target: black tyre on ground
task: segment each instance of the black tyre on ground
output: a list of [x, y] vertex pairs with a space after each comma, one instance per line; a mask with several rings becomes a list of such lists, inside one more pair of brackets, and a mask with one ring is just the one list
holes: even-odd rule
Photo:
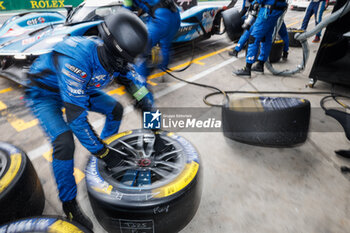
[[30, 216], [41, 215], [44, 208], [45, 199], [42, 187], [32, 163], [24, 152], [18, 148], [8, 143], [0, 142], [0, 224], [17, 219]]
[[[269, 56], [269, 58], [268, 58], [270, 63], [274, 63], [279, 62], [282, 56], [284, 43], [283, 40], [280, 40], [276, 39], [272, 44]], [[245, 46], [245, 57], [247, 57], [248, 47], [247, 43]], [[259, 49], [257, 54], [256, 57], [259, 58], [260, 53], [260, 49]]]
[[234, 8], [230, 8], [230, 9], [223, 11], [221, 14], [223, 18], [224, 23], [226, 32], [230, 40], [235, 41], [236, 41], [239, 39], [243, 32], [242, 26], [243, 22], [240, 12], [236, 9]]
[[303, 33], [304, 31], [304, 30], [293, 28], [288, 28], [287, 31], [288, 31], [289, 45], [291, 47], [302, 47], [302, 46], [299, 40], [297, 40], [294, 38], [295, 34], [299, 33]]
[[26, 232], [45, 233], [91, 233], [91, 231], [85, 228], [79, 224], [75, 222], [69, 221], [61, 217], [51, 216], [40, 216], [36, 217], [28, 218], [11, 222], [4, 225], [0, 227], [0, 232], [5, 233], [22, 233]]
[[291, 146], [305, 142], [308, 132], [310, 117], [310, 102], [304, 99], [296, 98], [270, 97], [249, 97], [230, 101], [229, 106], [222, 107], [222, 118], [224, 135], [229, 138], [237, 141], [249, 144], [261, 146], [284, 147]]
[[269, 57], [269, 61], [270, 63], [274, 63], [279, 62], [282, 56], [283, 51], [284, 41], [282, 40], [275, 40], [272, 44], [272, 45]]
[[160, 155], [154, 156], [153, 150], [154, 136], [151, 131], [143, 130], [135, 130], [114, 135], [106, 140], [107, 144], [125, 155], [125, 165], [111, 170], [106, 169], [104, 163], [94, 157], [90, 158], [86, 171], [86, 181], [89, 198], [96, 218], [107, 231], [121, 233], [127, 232], [166, 233], [178, 232], [189, 223], [195, 214], [199, 206], [202, 191], [201, 178], [202, 169], [199, 156], [194, 147], [185, 139], [172, 133], [162, 132], [161, 136], [167, 143], [167, 149]]

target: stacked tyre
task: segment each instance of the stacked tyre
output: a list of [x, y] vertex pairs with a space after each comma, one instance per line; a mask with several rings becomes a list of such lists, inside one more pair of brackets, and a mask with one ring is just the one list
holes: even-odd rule
[[202, 185], [201, 177], [202, 169], [199, 156], [195, 148], [184, 138], [171, 133], [161, 132], [161, 138], [167, 143], [167, 150], [156, 157], [153, 153], [154, 134], [146, 130], [134, 130], [115, 135], [105, 140], [108, 145], [125, 155], [125, 165], [112, 170], [106, 169], [104, 163], [92, 156], [88, 163], [86, 171], [86, 181], [88, 193], [92, 208], [97, 219], [106, 231], [120, 233], [124, 232], [165, 233], [178, 232], [190, 222], [197, 210], [201, 199]]
[[41, 215], [44, 208], [45, 199], [42, 187], [32, 163], [24, 152], [18, 148], [8, 143], [0, 142], [0, 224], [20, 218], [31, 216]]
[[302, 47], [301, 43], [300, 42], [300, 41], [295, 39], [295, 35], [298, 33], [301, 33], [306, 32], [304, 30], [300, 29], [292, 28], [288, 28], [287, 31], [288, 31], [289, 45], [291, 47]]
[[274, 63], [279, 62], [282, 56], [284, 44], [284, 41], [279, 39], [280, 40], [275, 40], [272, 44], [272, 45], [269, 57], [269, 61], [270, 63]]
[[307, 138], [309, 126], [311, 108], [308, 100], [297, 98], [269, 97], [252, 97], [233, 100], [227, 106], [223, 106], [222, 111], [223, 130], [226, 137], [241, 142], [249, 144], [261, 146], [282, 147], [287, 147], [296, 145], [304, 142]]

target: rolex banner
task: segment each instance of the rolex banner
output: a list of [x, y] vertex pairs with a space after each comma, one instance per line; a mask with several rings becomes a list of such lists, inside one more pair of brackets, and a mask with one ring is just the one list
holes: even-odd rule
[[76, 6], [80, 4], [83, 0], [0, 0], [0, 11], [18, 10], [25, 9], [35, 10], [40, 9], [63, 8], [66, 5], [71, 5]]

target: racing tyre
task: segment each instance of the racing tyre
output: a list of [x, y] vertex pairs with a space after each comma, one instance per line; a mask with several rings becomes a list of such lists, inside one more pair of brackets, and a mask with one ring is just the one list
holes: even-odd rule
[[157, 233], [167, 233], [178, 232], [189, 223], [195, 214], [199, 206], [202, 190], [201, 177], [202, 169], [199, 156], [194, 147], [185, 139], [172, 133], [161, 132], [161, 138], [166, 141], [167, 148], [159, 155], [155, 156], [153, 151], [154, 135], [151, 131], [141, 130], [129, 131], [112, 136], [105, 141], [108, 145], [121, 152], [124, 156], [124, 165], [110, 170], [106, 168], [103, 162], [94, 157], [90, 158], [86, 171], [86, 181], [88, 193], [92, 208], [97, 219], [107, 232], [115, 232], [119, 233], [130, 232]]
[[302, 46], [299, 40], [297, 40], [294, 38], [295, 34], [299, 33], [303, 33], [305, 31], [301, 29], [292, 28], [288, 28], [287, 31], [288, 31], [289, 45], [291, 47], [302, 47]]
[[222, 108], [222, 118], [224, 135], [229, 138], [237, 141], [249, 144], [261, 146], [282, 147], [287, 147], [302, 143], [307, 139], [310, 117], [310, 102], [304, 99], [296, 98], [270, 97], [250, 97], [230, 101], [230, 103]]
[[35, 217], [23, 219], [8, 223], [6, 225], [0, 226], [0, 232], [5, 233], [20, 233], [25, 232], [46, 233], [91, 233], [91, 231], [85, 228], [81, 225], [77, 223], [72, 221], [68, 221], [62, 217], [44, 216]]
[[242, 26], [243, 22], [243, 21], [241, 18], [240, 12], [236, 9], [235, 8], [231, 8], [229, 9], [224, 11], [220, 14], [222, 15], [225, 27], [225, 29], [230, 40], [234, 41], [238, 40], [243, 32]]
[[284, 43], [283, 40], [275, 40], [272, 44], [272, 45], [269, 57], [269, 61], [270, 63], [274, 63], [279, 62], [282, 56]]
[[18, 148], [8, 143], [0, 142], [0, 224], [17, 219], [30, 216], [41, 215], [44, 208], [45, 199], [42, 187], [32, 163], [24, 152]]

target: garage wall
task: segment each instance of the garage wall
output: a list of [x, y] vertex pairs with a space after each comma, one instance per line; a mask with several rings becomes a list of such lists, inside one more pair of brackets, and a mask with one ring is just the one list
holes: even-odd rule
[[65, 5], [71, 5], [76, 6], [80, 4], [83, 0], [0, 0], [0, 11], [16, 10], [27, 9], [42, 9], [59, 8], [64, 6]]

